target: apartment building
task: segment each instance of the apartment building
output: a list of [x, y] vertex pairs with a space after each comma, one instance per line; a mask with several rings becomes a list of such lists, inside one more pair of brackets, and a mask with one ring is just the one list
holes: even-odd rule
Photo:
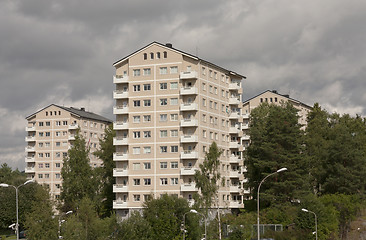
[[144, 201], [151, 196], [156, 198], [165, 193], [179, 196], [193, 203], [193, 194], [198, 191], [194, 181], [194, 174], [199, 165], [203, 161], [211, 143], [215, 141], [223, 151], [220, 169], [224, 183], [219, 192], [219, 207], [228, 209], [243, 207], [242, 200], [243, 191], [238, 184], [242, 181], [240, 153], [243, 149], [240, 144], [242, 132], [240, 128], [242, 96], [242, 80], [246, 77], [226, 69], [192, 55], [176, 49], [170, 44], [164, 44], [153, 42], [118, 61], [113, 64], [116, 70], [113, 80], [115, 87], [114, 93], [115, 105], [113, 111], [116, 117], [114, 124], [116, 135], [114, 142], [116, 149], [114, 156], [116, 167], [113, 173], [116, 180], [113, 190], [116, 196], [113, 206], [119, 216], [123, 218], [128, 216], [131, 211], [141, 209]]
[[71, 107], [69, 108], [52, 104], [26, 117], [27, 123], [25, 140], [27, 144], [25, 151], [26, 155], [25, 159], [26, 165], [25, 172], [30, 180], [34, 178], [38, 183], [48, 185], [52, 196], [57, 199], [60, 195], [60, 188], [62, 184], [61, 175], [61, 169], [63, 165], [63, 158], [67, 156], [68, 149], [72, 146], [76, 132], [79, 128], [81, 134], [85, 139], [90, 150], [90, 166], [95, 167], [99, 166], [103, 163], [91, 153], [99, 148], [99, 138], [103, 137], [105, 127], [113, 122], [108, 119], [99, 115], [87, 111], [83, 108], [80, 109]]
[[252, 110], [260, 105], [261, 103], [266, 102], [272, 104], [276, 104], [278, 105], [282, 103], [290, 102], [298, 111], [299, 119], [299, 123], [305, 127], [307, 123], [307, 117], [308, 113], [312, 110], [312, 107], [305, 104], [299, 101], [289, 97], [289, 95], [280, 94], [275, 90], [267, 90], [243, 102], [241, 111], [243, 120], [241, 127], [243, 132], [242, 140], [242, 144], [245, 151], [245, 147], [249, 146], [250, 141], [249, 130], [249, 117]]

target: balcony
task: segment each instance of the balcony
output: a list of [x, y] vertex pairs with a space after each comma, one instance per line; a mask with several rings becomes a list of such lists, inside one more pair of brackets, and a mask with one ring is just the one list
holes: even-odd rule
[[183, 103], [182, 105], [181, 103], [180, 110], [183, 111], [197, 111], [198, 109], [198, 104], [196, 103]]
[[229, 129], [229, 133], [232, 134], [239, 134], [240, 130], [239, 128], [234, 126], [235, 127], [230, 127]]
[[128, 122], [116, 121], [118, 122], [114, 122], [113, 125], [113, 129], [116, 130], [124, 130], [128, 129], [129, 125]]
[[241, 145], [237, 142], [229, 142], [229, 148], [239, 148], [240, 146]]
[[194, 87], [182, 87], [180, 90], [180, 95], [197, 95], [198, 93], [198, 88]]
[[247, 123], [242, 123], [241, 125], [241, 129], [244, 130], [249, 129], [249, 124]]
[[113, 140], [113, 145], [117, 146], [118, 145], [128, 145], [128, 138], [126, 137], [114, 137]]
[[113, 98], [115, 99], [119, 99], [128, 98], [129, 94], [128, 91], [116, 90], [113, 92]]
[[128, 206], [127, 202], [123, 201], [115, 200], [113, 202], [113, 209], [123, 209], [128, 208]]
[[181, 72], [180, 75], [180, 79], [197, 79], [198, 74], [197, 73], [196, 71], [189, 71], [185, 72]]
[[197, 170], [197, 168], [189, 167], [184, 167], [182, 168], [181, 169], [180, 174], [183, 175], [194, 175], [196, 170]]
[[191, 143], [198, 142], [198, 136], [196, 135], [184, 135], [186, 136], [181, 136], [181, 143]]
[[232, 163], [240, 163], [240, 159], [241, 160], [238, 156], [232, 155], [231, 157], [230, 155], [229, 162]]
[[25, 169], [25, 173], [35, 173], [35, 168], [33, 167], [26, 167]]
[[128, 171], [127, 169], [119, 168], [114, 168], [113, 171], [113, 177], [123, 177], [128, 176]]
[[75, 130], [79, 128], [78, 124], [76, 123], [72, 123], [74, 124], [70, 124], [68, 127], [69, 130]]
[[183, 151], [185, 152], [181, 152], [181, 154], [180, 158], [183, 159], [197, 159], [198, 157], [198, 152], [194, 151]]
[[116, 193], [124, 192], [128, 192], [128, 187], [127, 185], [119, 184], [114, 184], [113, 187], [113, 192]]
[[238, 119], [240, 116], [239, 112], [231, 112], [229, 116], [229, 119]]
[[242, 114], [243, 119], [249, 119], [249, 114]]
[[36, 130], [35, 126], [28, 126], [27, 128], [26, 126], [26, 131], [36, 131]]
[[181, 185], [181, 191], [184, 191], [182, 192], [186, 191], [190, 192], [197, 191], [195, 183], [191, 182], [193, 183], [185, 183]]
[[230, 83], [229, 86], [229, 90], [240, 90], [240, 84], [236, 83]]
[[240, 174], [241, 175], [240, 171], [230, 171], [229, 175], [231, 179], [232, 178], [239, 178]]
[[30, 162], [28, 163], [35, 162], [35, 157], [25, 157], [25, 162], [27, 163]]
[[123, 83], [128, 83], [128, 79], [129, 80], [128, 76], [116, 75], [117, 76], [113, 76], [113, 82], [114, 84]]
[[26, 136], [25, 139], [26, 142], [31, 142], [36, 141], [35, 136]]
[[114, 106], [113, 110], [113, 114], [128, 114], [129, 110], [130, 109], [126, 106]]
[[35, 152], [35, 147], [33, 146], [27, 146], [26, 148], [25, 146], [25, 151], [28, 152]]
[[231, 208], [244, 208], [244, 204], [240, 202], [236, 201], [230, 201], [229, 206]]
[[250, 140], [250, 135], [243, 135], [242, 138], [242, 140]]
[[238, 193], [242, 190], [241, 189], [239, 185], [233, 185], [231, 186], [230, 187], [230, 193]]
[[120, 152], [116, 152], [114, 153], [113, 154], [113, 160], [116, 161], [121, 161], [128, 160], [128, 155], [129, 154]]
[[240, 99], [239, 99], [236, 97], [230, 97], [229, 100], [229, 104], [232, 105], [239, 105], [240, 103]]
[[69, 134], [68, 139], [70, 141], [76, 140], [75, 139], [75, 134]]
[[182, 127], [197, 127], [198, 125], [198, 120], [196, 119], [183, 119], [185, 120], [181, 120], [180, 125]]

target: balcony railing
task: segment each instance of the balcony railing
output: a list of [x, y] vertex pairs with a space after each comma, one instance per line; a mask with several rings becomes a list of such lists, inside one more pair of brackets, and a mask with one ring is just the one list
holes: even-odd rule
[[128, 187], [127, 185], [119, 184], [114, 184], [113, 187], [113, 192], [115, 193], [122, 192], [126, 192], [128, 191]]
[[232, 141], [234, 142], [229, 142], [229, 148], [239, 148], [240, 146], [241, 145], [237, 142], [236, 142]]
[[113, 154], [113, 160], [116, 161], [121, 161], [128, 160], [128, 155], [129, 154], [120, 152], [116, 152], [114, 153]]
[[184, 72], [181, 72], [180, 75], [180, 79], [197, 79], [198, 74], [197, 73], [196, 71], [188, 71]]
[[241, 131], [240, 130], [239, 128], [235, 126], [236, 127], [230, 127], [229, 129], [229, 133], [232, 134], [237, 134]]
[[113, 209], [123, 209], [128, 208], [128, 204], [127, 201], [118, 200], [114, 200], [113, 203]]
[[197, 95], [198, 93], [198, 88], [194, 87], [182, 87], [180, 90], [180, 95]]
[[198, 152], [194, 151], [183, 151], [185, 152], [181, 152], [181, 159], [197, 159], [198, 157]]
[[232, 155], [231, 157], [230, 155], [229, 162], [232, 163], [240, 163], [240, 159], [241, 160], [238, 156]]
[[74, 130], [78, 128], [79, 127], [77, 123], [73, 123], [69, 125], [68, 128], [70, 130]]
[[184, 135], [186, 136], [181, 136], [181, 143], [189, 143], [198, 142], [198, 136], [196, 135]]
[[185, 183], [181, 185], [181, 191], [187, 191], [191, 192], [193, 191], [197, 191], [196, 186], [196, 184], [192, 182], [193, 183]]
[[191, 167], [182, 167], [180, 173], [181, 171], [181, 175], [194, 175], [196, 170], [197, 170], [197, 168]]
[[231, 112], [229, 116], [229, 119], [238, 119], [240, 117], [240, 113], [238, 112]]
[[26, 148], [25, 146], [25, 151], [28, 152], [35, 152], [35, 147], [33, 146], [27, 146]]
[[31, 162], [35, 162], [35, 157], [25, 157], [25, 162], [28, 162], [26, 163]]
[[232, 105], [236, 105], [240, 104], [240, 99], [239, 99], [236, 97], [230, 97], [229, 100], [229, 104]]
[[180, 110], [183, 111], [194, 111], [198, 110], [198, 104], [196, 103], [183, 103], [182, 105], [181, 103]]
[[117, 146], [118, 145], [128, 145], [128, 138], [126, 137], [114, 137], [113, 140], [113, 145]]
[[27, 128], [26, 126], [26, 131], [36, 131], [36, 130], [35, 126], [28, 126]]
[[25, 169], [25, 173], [34, 173], [35, 172], [35, 168], [33, 167], [26, 167]]
[[196, 119], [194, 119], [190, 118], [192, 119], [187, 119], [181, 120], [180, 125], [182, 127], [194, 127], [198, 126], [198, 120]]
[[240, 171], [236, 171], [238, 170], [234, 171], [230, 171], [230, 175], [229, 173], [230, 178], [239, 178], [240, 174], [241, 175]]
[[250, 140], [250, 135], [243, 135], [242, 138], [242, 140]]
[[230, 187], [230, 193], [239, 193], [241, 189], [242, 188], [238, 185], [233, 185], [231, 186]]
[[240, 84], [238, 83], [230, 83], [229, 86], [229, 90], [240, 90]]
[[127, 114], [129, 112], [129, 108], [126, 106], [114, 106], [113, 110], [113, 114]]
[[32, 142], [36, 140], [35, 137], [36, 136], [26, 136], [25, 139], [26, 142]]
[[68, 139], [68, 140], [73, 141], [71, 140], [75, 140], [75, 134], [69, 134]]
[[118, 122], [114, 122], [113, 125], [113, 129], [116, 130], [123, 130], [128, 129], [129, 125], [128, 122], [116, 121]]
[[128, 171], [127, 169], [119, 168], [114, 168], [113, 171], [113, 177], [119, 177], [128, 176]]
[[118, 83], [128, 83], [129, 78], [127, 77], [129, 76], [115, 75], [117, 76], [113, 76], [113, 83], [117, 84]]
[[119, 99], [128, 98], [129, 94], [128, 91], [116, 90], [113, 92], [113, 98], [115, 99]]

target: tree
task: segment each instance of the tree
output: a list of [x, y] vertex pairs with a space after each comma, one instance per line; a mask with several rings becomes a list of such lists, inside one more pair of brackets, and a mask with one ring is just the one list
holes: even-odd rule
[[35, 197], [35, 201], [33, 201], [30, 211], [26, 216], [25, 226], [28, 230], [27, 232], [27, 236], [30, 239], [37, 239], [41, 240], [56, 239], [58, 238], [58, 225], [57, 218], [54, 218], [52, 209], [52, 205], [48, 191], [42, 187], [38, 185], [36, 188]]
[[89, 150], [86, 149], [86, 144], [84, 138], [80, 135], [78, 130], [74, 141], [71, 149], [69, 149], [67, 157], [64, 158], [64, 163], [62, 168], [61, 173], [63, 180], [61, 195], [60, 197], [63, 202], [63, 207], [62, 207], [64, 211], [72, 210], [76, 210], [76, 206], [78, 202], [85, 197], [89, 197], [91, 200], [95, 197], [98, 185], [95, 180], [91, 166], [89, 164], [89, 158], [88, 156]]
[[123, 221], [117, 231], [114, 235], [116, 236], [116, 239], [127, 240], [146, 240], [153, 239], [152, 234], [153, 230], [149, 223], [138, 211], [132, 213], [130, 217], [126, 220]]
[[102, 204], [101, 215], [105, 217], [110, 216], [113, 211], [113, 202], [115, 195], [113, 192], [113, 184], [115, 183], [115, 179], [113, 176], [113, 169], [117, 166], [113, 160], [113, 154], [115, 151], [115, 147], [113, 144], [113, 139], [116, 134], [112, 127], [113, 125], [108, 126], [110, 127], [105, 128], [105, 133], [103, 139], [99, 140], [100, 149], [92, 154], [99, 158], [103, 161], [103, 165], [100, 170], [98, 175], [102, 182], [101, 193]]

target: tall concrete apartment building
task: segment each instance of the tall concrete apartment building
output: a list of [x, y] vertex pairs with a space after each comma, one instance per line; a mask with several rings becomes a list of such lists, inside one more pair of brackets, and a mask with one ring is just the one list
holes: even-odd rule
[[131, 211], [141, 209], [144, 201], [151, 196], [156, 198], [165, 193], [179, 196], [193, 203], [192, 195], [198, 191], [194, 181], [194, 174], [199, 165], [203, 161], [211, 143], [215, 141], [223, 151], [220, 168], [224, 185], [219, 190], [219, 203], [221, 208], [231, 209], [243, 207], [241, 183], [244, 179], [241, 170], [242, 162], [240, 158], [241, 147], [241, 128], [242, 80], [246, 77], [174, 48], [170, 44], [163, 44], [154, 42], [114, 63], [116, 71], [113, 81], [115, 85], [114, 97], [115, 103], [113, 111], [116, 117], [114, 124], [116, 135], [114, 142], [116, 149], [114, 156], [116, 167], [113, 172], [116, 182], [112, 191], [117, 195], [113, 205], [120, 217], [127, 217]]
[[[25, 172], [29, 179], [34, 179], [39, 183], [48, 185], [52, 196], [57, 199], [60, 194], [60, 188], [62, 184], [61, 173], [61, 169], [63, 165], [63, 159], [67, 154], [68, 149], [72, 146], [77, 129], [80, 129], [80, 134], [85, 138], [91, 153], [99, 148], [99, 138], [103, 137], [105, 127], [112, 123], [109, 119], [87, 111], [83, 108], [79, 109], [71, 107], [69, 108], [52, 104], [26, 117], [27, 123], [25, 140], [27, 144], [25, 149], [26, 155], [25, 159], [26, 165]], [[99, 166], [103, 162], [90, 153], [90, 166], [95, 167]]]

